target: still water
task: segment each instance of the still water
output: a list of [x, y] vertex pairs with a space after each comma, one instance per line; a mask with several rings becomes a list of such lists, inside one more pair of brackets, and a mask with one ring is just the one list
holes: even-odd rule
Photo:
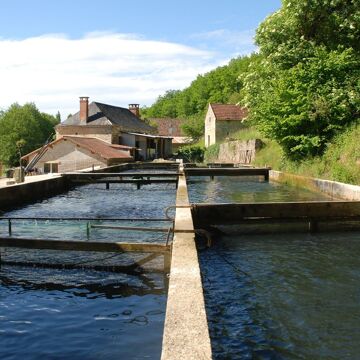
[[188, 181], [188, 189], [190, 202], [195, 203], [205, 202], [208, 203], [242, 202], [246, 203], [259, 202], [303, 201], [328, 200], [331, 198], [323, 194], [313, 192], [305, 189], [301, 189], [287, 185], [273, 182], [265, 182], [259, 177], [235, 177], [215, 177], [214, 180], [210, 180], [209, 177], [190, 177]]
[[[199, 256], [204, 287], [205, 300], [212, 344], [213, 355], [215, 359], [358, 359], [360, 352], [360, 232], [341, 232], [310, 234], [293, 232], [289, 233], [233, 235], [225, 235], [215, 241], [215, 245], [209, 249], [200, 250]], [[227, 178], [211, 181], [200, 179], [190, 180], [190, 198], [192, 202], [202, 201], [206, 202], [324, 200], [326, 196], [281, 185], [250, 180]]]
[[[88, 270], [56, 270], [3, 265], [0, 270], [0, 359], [160, 359], [163, 327], [166, 303], [166, 281], [162, 272], [140, 273], [113, 273]], [[10, 212], [4, 215], [18, 217], [115, 217], [138, 218], [164, 218], [164, 207], [175, 204], [175, 185], [148, 185], [137, 191], [132, 185], [113, 185], [106, 191], [104, 185], [89, 185], [75, 188], [64, 194]], [[59, 223], [19, 221], [13, 223], [13, 236], [26, 236], [55, 239], [78, 239], [87, 240], [85, 223], [77, 222], [63, 222]], [[34, 261], [39, 259], [56, 262], [64, 260], [94, 264], [94, 255], [82, 253], [69, 255], [46, 251], [37, 252], [12, 249], [2, 249], [3, 260], [18, 258], [21, 262], [30, 258]], [[108, 241], [142, 241], [161, 242], [165, 241], [163, 235], [142, 233], [137, 234], [107, 230], [92, 229], [89, 240]], [[95, 254], [97, 263], [124, 264], [124, 255]], [[7, 222], [0, 224], [1, 235], [7, 235]], [[135, 222], [144, 227], [147, 223]]]

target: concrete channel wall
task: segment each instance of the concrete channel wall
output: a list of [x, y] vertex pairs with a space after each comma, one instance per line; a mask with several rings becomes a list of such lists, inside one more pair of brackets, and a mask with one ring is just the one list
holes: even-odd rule
[[182, 168], [179, 179], [176, 202], [175, 229], [175, 234], [173, 242], [171, 266], [165, 324], [164, 330], [162, 356], [161, 360], [208, 359], [212, 358], [211, 346], [208, 328], [203, 291], [195, 239], [194, 230], [187, 190], [186, 179]]
[[271, 170], [269, 173], [270, 180], [304, 188], [315, 191], [319, 191], [331, 196], [335, 199], [340, 199], [354, 201], [360, 201], [360, 186], [352, 185], [329, 180], [325, 180], [297, 175], [286, 173], [279, 171]]
[[33, 202], [37, 201], [41, 199], [59, 194], [63, 192], [67, 189], [68, 185], [66, 179], [59, 175], [60, 176], [53, 176], [53, 177], [36, 181], [27, 182], [3, 187], [0, 188], [0, 211], [6, 210], [22, 205], [26, 203]]

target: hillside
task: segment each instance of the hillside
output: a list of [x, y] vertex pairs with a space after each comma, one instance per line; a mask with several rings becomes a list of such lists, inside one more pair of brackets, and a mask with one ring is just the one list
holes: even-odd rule
[[360, 183], [360, 152], [359, 148], [360, 96], [360, 3], [355, 1], [327, 0], [316, 2], [309, 0], [298, 2], [283, 0], [281, 9], [268, 17], [257, 29], [255, 40], [260, 49], [258, 54], [232, 60], [229, 64], [197, 77], [190, 86], [182, 91], [171, 90], [157, 100], [154, 105], [144, 111], [145, 116], [187, 117], [186, 132], [199, 139], [203, 132], [204, 109], [209, 102], [238, 103], [249, 108], [248, 125], [268, 144], [259, 155], [257, 163], [271, 165], [277, 169], [354, 183]]

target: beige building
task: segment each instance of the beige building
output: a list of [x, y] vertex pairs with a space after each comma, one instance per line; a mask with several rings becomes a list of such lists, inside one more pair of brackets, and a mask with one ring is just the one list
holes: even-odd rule
[[232, 134], [245, 127], [243, 123], [246, 118], [248, 114], [248, 110], [245, 108], [237, 105], [225, 104], [212, 104], [210, 103], [206, 114], [205, 121], [205, 147], [209, 147], [209, 146], [222, 141], [227, 138], [231, 138]]
[[116, 106], [95, 102], [89, 104], [88, 97], [80, 97], [80, 111], [71, 116], [55, 128], [56, 134], [56, 140], [23, 157], [27, 164], [26, 170], [30, 171], [35, 168], [41, 172], [62, 172], [78, 170], [96, 167], [103, 167], [122, 162], [142, 160], [150, 160], [158, 158], [169, 158], [172, 154], [172, 136], [161, 136], [156, 133], [156, 129], [139, 118], [139, 104], [130, 104], [128, 109]]

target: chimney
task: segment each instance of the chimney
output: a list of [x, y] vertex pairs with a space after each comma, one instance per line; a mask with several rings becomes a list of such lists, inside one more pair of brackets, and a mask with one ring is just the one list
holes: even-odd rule
[[133, 114], [139, 118], [140, 116], [140, 111], [139, 104], [129, 104], [129, 109]]
[[80, 97], [80, 123], [82, 123], [86, 124], [88, 120], [88, 101], [89, 97]]

